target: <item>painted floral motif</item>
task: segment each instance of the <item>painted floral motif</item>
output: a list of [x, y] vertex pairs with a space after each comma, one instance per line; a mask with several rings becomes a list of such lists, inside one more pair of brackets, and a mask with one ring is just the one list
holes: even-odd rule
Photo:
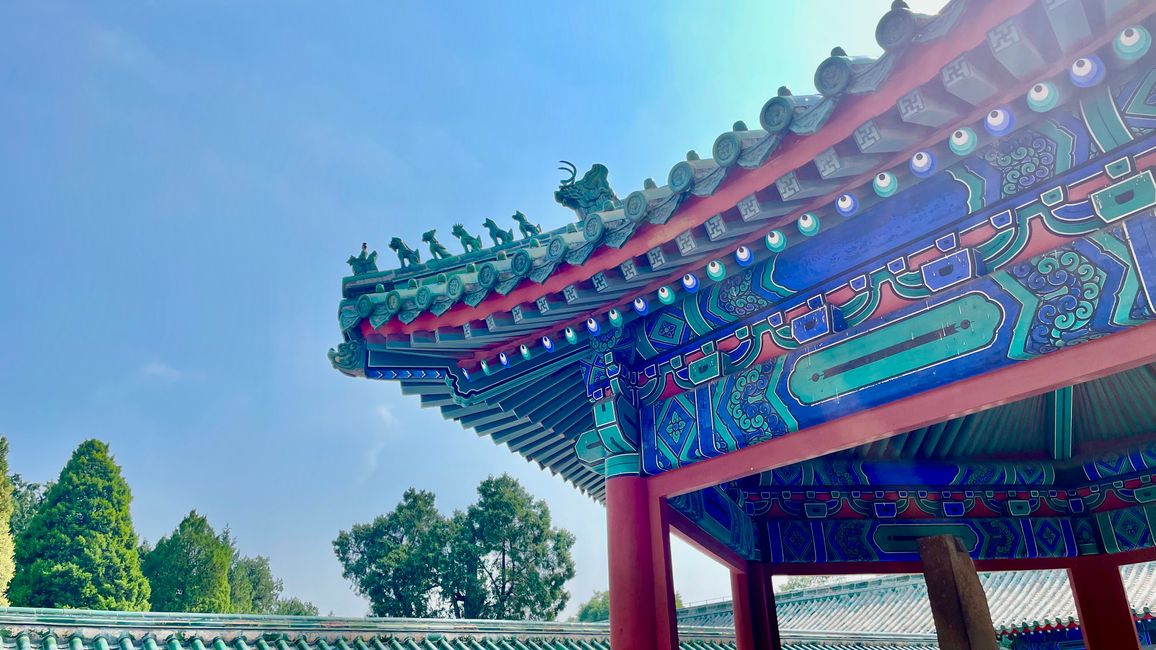
[[729, 393], [727, 411], [741, 430], [747, 434], [746, 439], [747, 444], [753, 444], [787, 432], [787, 427], [766, 397], [769, 383], [769, 373], [760, 372], [761, 368], [755, 368], [737, 376]]
[[677, 412], [673, 412], [670, 418], [666, 423], [664, 429], [666, 436], [671, 440], [676, 443], [680, 442], [688, 427], [688, 422]]
[[719, 306], [724, 312], [735, 317], [745, 317], [766, 309], [770, 306], [769, 302], [751, 290], [753, 274], [750, 270], [724, 280], [721, 284], [717, 299]]
[[1037, 324], [1030, 330], [1027, 351], [1034, 354], [1043, 354], [1096, 338], [1092, 324], [1092, 318], [1106, 279], [1104, 272], [1075, 250], [1061, 250], [1014, 266], [1011, 274], [1040, 299], [1036, 317]]
[[1001, 190], [1003, 197], [1013, 196], [1030, 187], [1051, 177], [1056, 159], [1056, 143], [1039, 133], [1029, 130], [1024, 133], [1007, 138], [992, 146], [984, 148], [979, 154], [983, 159], [1001, 172], [1002, 176]]

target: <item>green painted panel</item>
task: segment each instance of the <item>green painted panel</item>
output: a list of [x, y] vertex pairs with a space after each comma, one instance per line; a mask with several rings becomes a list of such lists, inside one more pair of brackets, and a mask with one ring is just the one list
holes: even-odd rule
[[976, 548], [978, 544], [978, 538], [974, 530], [966, 524], [929, 523], [916, 525], [910, 524], [885, 524], [878, 526], [873, 535], [875, 542], [882, 551], [897, 553], [905, 553], [918, 552], [918, 538], [943, 535], [954, 535], [963, 541], [964, 548], [970, 551]]
[[987, 347], [995, 338], [1003, 318], [1003, 311], [998, 303], [979, 293], [970, 293], [927, 310], [919, 312], [805, 355], [799, 359], [787, 382], [789, 390], [802, 404], [813, 404], [858, 390]]
[[692, 384], [697, 385], [702, 384], [720, 377], [721, 373], [720, 364], [720, 356], [718, 352], [714, 352], [702, 358], [691, 362], [688, 366], [688, 375]]
[[1094, 192], [1090, 196], [1095, 213], [1106, 222], [1112, 222], [1136, 214], [1145, 209], [1156, 206], [1156, 182], [1150, 169], [1141, 174]]

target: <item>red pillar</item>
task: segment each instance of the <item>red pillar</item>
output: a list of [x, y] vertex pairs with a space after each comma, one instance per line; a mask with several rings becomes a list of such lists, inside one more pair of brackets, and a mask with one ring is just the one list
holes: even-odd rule
[[606, 497], [609, 569], [610, 633], [611, 647], [620, 649], [657, 650], [654, 565], [652, 547], [650, 513], [645, 479], [637, 476], [619, 476], [606, 479]]
[[732, 603], [737, 650], [763, 650], [756, 644], [754, 624], [752, 619], [759, 614], [752, 611], [752, 581], [749, 573], [731, 570]]
[[1083, 639], [1087, 650], [1138, 650], [1139, 644], [1135, 623], [1123, 584], [1118, 565], [1108, 556], [1091, 556], [1078, 559], [1068, 571], [1071, 588], [1076, 602]]
[[654, 578], [653, 604], [655, 619], [656, 648], [660, 650], [677, 650], [679, 646], [670, 549], [671, 526], [669, 518], [673, 512], [664, 500], [650, 495], [649, 500], [650, 516], [652, 569]]
[[781, 646], [778, 636], [778, 625], [769, 573], [759, 563], [751, 562], [747, 566], [745, 571], [732, 570], [731, 575], [736, 641], [738, 650], [780, 650]]

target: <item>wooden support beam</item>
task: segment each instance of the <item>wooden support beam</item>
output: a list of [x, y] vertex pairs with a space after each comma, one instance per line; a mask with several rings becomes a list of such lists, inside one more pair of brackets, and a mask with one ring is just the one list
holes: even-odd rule
[[919, 547], [934, 621], [941, 650], [997, 650], [994, 629], [987, 600], [974, 565], [958, 537], [948, 535], [920, 538]]
[[648, 479], [652, 497], [666, 497], [682, 494], [778, 467], [795, 463], [889, 437], [893, 435], [1056, 389], [1118, 372], [1156, 361], [1156, 323], [1150, 323], [1035, 359], [1016, 364], [789, 434], [755, 445], [657, 475]]

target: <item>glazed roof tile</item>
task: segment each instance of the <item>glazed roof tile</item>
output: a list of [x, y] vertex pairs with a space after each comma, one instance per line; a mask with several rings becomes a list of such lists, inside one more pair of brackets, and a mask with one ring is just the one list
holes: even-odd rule
[[[607, 623], [572, 623], [427, 619], [375, 619], [167, 613], [138, 613], [48, 609], [0, 608], [0, 649], [8, 650], [240, 650], [610, 650], [609, 627]], [[934, 650], [934, 640], [925, 636], [885, 637], [783, 631], [785, 650], [872, 650], [888, 648]], [[681, 650], [735, 650], [733, 629], [679, 626]]]
[[[899, 575], [856, 580], [815, 588], [776, 594], [776, 606], [781, 628], [796, 631], [818, 630], [848, 634], [901, 635], [934, 634], [935, 629], [928, 599], [926, 584], [922, 575]], [[998, 633], [1006, 635], [1079, 624], [1076, 608], [1065, 570], [980, 573], [980, 578], [987, 596], [993, 622]], [[1121, 575], [1136, 618], [1152, 618], [1151, 609], [1156, 606], [1156, 562], [1121, 567]], [[733, 626], [733, 612], [729, 601], [679, 610], [680, 623], [704, 626]], [[839, 616], [830, 615], [837, 607]]]

